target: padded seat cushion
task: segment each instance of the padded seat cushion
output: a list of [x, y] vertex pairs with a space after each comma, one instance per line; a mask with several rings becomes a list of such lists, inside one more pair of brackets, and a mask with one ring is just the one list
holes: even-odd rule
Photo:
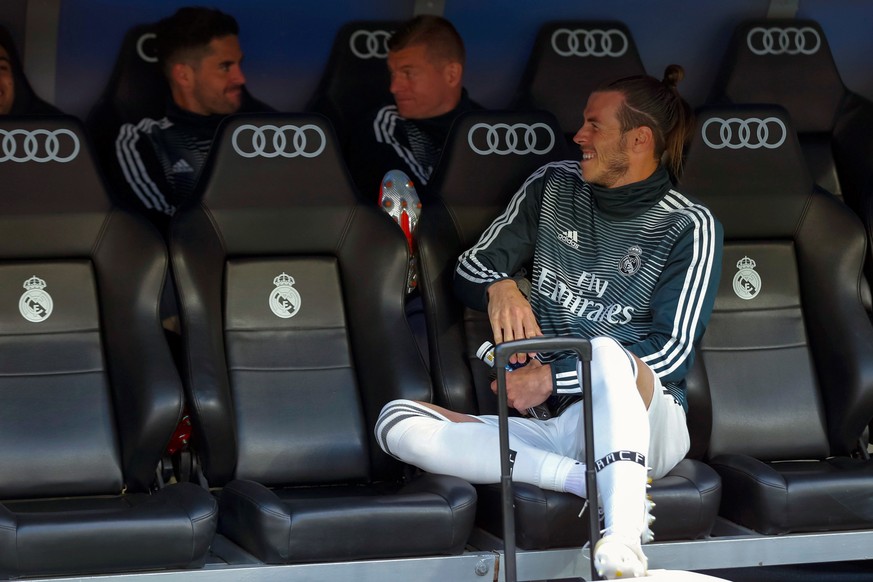
[[135, 494], [111, 498], [75, 498], [6, 502], [0, 506], [0, 578], [22, 576], [123, 571], [154, 568], [157, 563], [166, 568], [189, 568], [202, 566], [214, 533], [218, 517], [216, 501], [201, 488], [189, 483], [181, 483], [150, 494]]
[[[653, 513], [656, 519], [652, 527], [656, 541], [701, 538], [711, 533], [721, 497], [721, 482], [719, 476], [711, 467], [697, 460], [685, 459], [664, 477], [655, 481], [649, 491], [656, 505]], [[560, 547], [579, 547], [589, 540], [587, 510], [580, 515], [586, 505], [585, 500], [572, 494], [549, 491], [524, 483], [513, 483], [517, 547], [527, 550], [541, 550]], [[477, 523], [491, 534], [502, 537], [502, 505], [499, 485], [485, 485], [477, 487], [479, 495]]]
[[720, 512], [724, 517], [766, 534], [782, 534], [790, 532], [802, 532], [844, 530], [873, 527], [873, 506], [870, 487], [873, 477], [873, 462], [845, 457], [837, 457], [819, 461], [801, 461], [766, 463], [746, 455], [728, 454], [712, 458], [711, 464], [723, 478], [724, 494]]
[[356, 486], [270, 489], [253, 481], [235, 480], [225, 485], [220, 498], [220, 531], [243, 546], [266, 563], [306, 562], [412, 556], [426, 554], [457, 554], [462, 552], [474, 518], [475, 495], [471, 497], [469, 484], [455, 477], [425, 474], [404, 486]]

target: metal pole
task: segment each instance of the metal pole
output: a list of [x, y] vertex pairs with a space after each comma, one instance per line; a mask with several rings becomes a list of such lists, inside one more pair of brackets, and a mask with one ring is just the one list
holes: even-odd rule
[[499, 438], [501, 461], [501, 480], [504, 550], [504, 577], [507, 582], [517, 582], [514, 507], [514, 499], [511, 479], [512, 465], [510, 458], [508, 431], [508, 408], [506, 390], [506, 367], [512, 355], [518, 353], [545, 353], [563, 351], [575, 351], [582, 365], [582, 384], [584, 401], [582, 421], [584, 426], [586, 448], [585, 455], [589, 513], [590, 545], [589, 553], [593, 580], [599, 580], [593, 561], [593, 547], [599, 537], [599, 515], [596, 488], [596, 473], [594, 467], [593, 436], [593, 416], [591, 406], [591, 381], [590, 376], [591, 346], [589, 340], [580, 338], [543, 336], [543, 337], [506, 342], [495, 347], [495, 367], [497, 371]]
[[592, 395], [591, 378], [591, 352], [589, 343], [587, 360], [580, 355], [580, 360], [582, 368], [583, 414], [579, 421], [583, 425], [579, 428], [584, 431], [585, 445], [586, 483], [588, 498], [589, 522], [589, 557], [592, 580], [601, 580], [594, 563], [594, 548], [600, 537], [599, 502], [597, 490], [594, 447]]
[[501, 460], [501, 481], [504, 540], [504, 578], [506, 582], [516, 582], [517, 578], [514, 509], [514, 497], [511, 478], [512, 469], [511, 464], [508, 434], [508, 409], [506, 389], [506, 360], [502, 364], [500, 359], [496, 357], [497, 369], [498, 398], [499, 432], [499, 441]]

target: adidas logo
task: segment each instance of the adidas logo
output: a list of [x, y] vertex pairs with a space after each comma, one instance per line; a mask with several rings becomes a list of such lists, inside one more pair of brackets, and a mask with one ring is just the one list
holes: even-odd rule
[[171, 173], [174, 174], [189, 173], [193, 173], [194, 169], [183, 159], [179, 159], [171, 168]]
[[566, 231], [558, 234], [558, 240], [571, 247], [572, 248], [577, 249], [579, 248], [578, 239], [578, 235], [577, 231]]

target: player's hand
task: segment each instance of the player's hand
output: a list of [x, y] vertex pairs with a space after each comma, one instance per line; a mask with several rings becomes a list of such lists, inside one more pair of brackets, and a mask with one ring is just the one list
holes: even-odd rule
[[[542, 403], [552, 394], [552, 377], [549, 365], [544, 365], [536, 359], [532, 359], [527, 365], [506, 375], [507, 404], [523, 414], [527, 414], [527, 409]], [[491, 382], [492, 392], [497, 393], [497, 380]]]
[[[537, 322], [530, 304], [519, 290], [514, 280], [510, 279], [505, 279], [492, 284], [488, 288], [488, 314], [496, 344], [514, 340], [527, 339], [543, 335]], [[521, 354], [511, 356], [510, 362], [527, 361], [527, 355]]]

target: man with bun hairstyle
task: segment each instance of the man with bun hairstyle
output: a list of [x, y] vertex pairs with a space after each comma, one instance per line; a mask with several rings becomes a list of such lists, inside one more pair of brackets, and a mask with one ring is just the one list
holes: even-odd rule
[[[473, 247], [460, 256], [455, 273], [456, 294], [470, 307], [487, 311], [496, 343], [545, 335], [588, 337], [592, 345], [592, 389], [597, 483], [607, 528], [592, 553], [599, 573], [607, 578], [645, 576], [648, 562], [640, 544], [652, 540], [646, 479], [663, 477], [687, 454], [690, 444], [686, 422], [687, 402], [684, 378], [692, 363], [694, 347], [709, 320], [720, 276], [723, 228], [706, 207], [674, 189], [669, 174], [679, 175], [683, 148], [692, 130], [692, 113], [675, 88], [684, 70], [671, 64], [663, 81], [644, 75], [603, 83], [589, 96], [582, 125], [573, 140], [581, 148], [582, 160], [550, 163], [531, 175]], [[539, 355], [519, 355], [528, 364], [506, 376], [509, 405], [520, 411], [549, 402], [552, 419], [510, 418], [510, 447], [515, 453], [513, 480], [586, 497], [583, 433], [579, 430], [582, 408], [579, 366], [574, 354]], [[376, 435], [385, 451], [426, 471], [456, 475], [476, 483], [498, 483], [500, 475], [497, 417], [464, 415], [429, 404], [400, 400], [385, 405], [376, 426]], [[523, 296], [510, 274], [533, 259], [530, 300]]]

